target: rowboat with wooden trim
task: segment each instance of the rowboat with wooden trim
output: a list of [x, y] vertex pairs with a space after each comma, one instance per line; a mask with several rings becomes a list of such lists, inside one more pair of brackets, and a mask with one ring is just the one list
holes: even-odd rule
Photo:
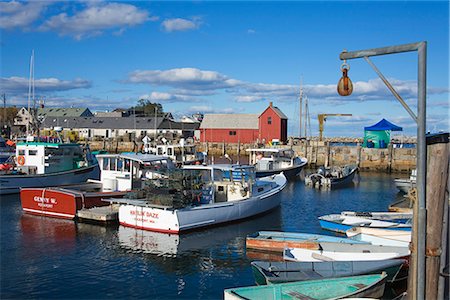
[[357, 298], [380, 298], [384, 292], [387, 274], [383, 273], [382, 274], [366, 275], [305, 281], [286, 283], [282, 283], [274, 285], [255, 286], [236, 288], [224, 289], [224, 300], [251, 299], [259, 300], [262, 299], [315, 299], [319, 300], [326, 299]]
[[291, 248], [296, 248], [319, 249], [319, 243], [324, 242], [349, 243], [368, 243], [363, 241], [357, 241], [346, 238], [343, 238], [332, 236], [304, 233], [285, 232], [269, 231], [260, 231], [246, 237], [246, 245], [247, 249], [252, 249], [265, 251], [282, 252], [286, 247]]
[[405, 261], [402, 259], [390, 259], [392, 260], [374, 261], [343, 261], [321, 262], [299, 262], [287, 261], [281, 262], [253, 261], [251, 264], [254, 277], [257, 285], [275, 284], [298, 281], [315, 280], [325, 278], [332, 278], [352, 276], [372, 274], [379, 274], [384, 271], [387, 275], [387, 281], [392, 282], [396, 280]]

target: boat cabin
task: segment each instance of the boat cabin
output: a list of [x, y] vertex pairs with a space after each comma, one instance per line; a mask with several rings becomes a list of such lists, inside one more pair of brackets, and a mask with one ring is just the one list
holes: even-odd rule
[[106, 191], [123, 191], [135, 189], [140, 189], [142, 186], [142, 179], [153, 179], [158, 173], [176, 168], [171, 160], [167, 157], [150, 154], [122, 153], [124, 154], [101, 154], [96, 157], [98, 161], [101, 172], [100, 180], [103, 184], [103, 189]]
[[235, 165], [219, 165], [197, 166], [199, 165], [189, 166], [184, 166], [183, 169], [188, 170], [195, 170], [199, 172], [203, 183], [200, 204], [207, 204], [230, 201], [242, 200], [251, 197], [253, 185], [256, 181], [255, 170], [253, 166]]
[[89, 165], [92, 161], [88, 160], [87, 154], [83, 148], [79, 144], [61, 143], [35, 142], [24, 142], [16, 144], [16, 160], [17, 170], [26, 174], [44, 174], [67, 171], [84, 167]]
[[196, 161], [203, 162], [203, 154], [196, 151], [196, 145], [190, 144], [185, 145], [177, 144], [161, 144], [156, 146], [153, 150], [154, 154], [162, 156], [167, 156], [175, 162], [177, 163], [186, 164], [195, 163]]
[[295, 158], [295, 153], [292, 149], [286, 148], [280, 148], [282, 149], [274, 148], [259, 148], [254, 149], [248, 149], [245, 151], [249, 152], [249, 165], [255, 165], [258, 171], [265, 171], [281, 169], [292, 166]]

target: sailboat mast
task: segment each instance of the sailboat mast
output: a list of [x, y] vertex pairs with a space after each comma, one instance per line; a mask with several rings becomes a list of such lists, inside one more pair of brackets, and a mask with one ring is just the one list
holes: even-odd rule
[[302, 114], [303, 114], [302, 110], [303, 106], [303, 93], [302, 80], [301, 78], [300, 86], [299, 103], [300, 106], [299, 111], [299, 138], [303, 137], [302, 136]]
[[33, 79], [34, 73], [34, 50], [33, 48], [32, 53], [30, 60], [29, 79], [28, 98], [28, 103], [27, 107], [28, 117], [26, 124], [26, 134], [27, 136], [29, 135], [31, 116], [31, 109], [30, 111], [32, 92], [33, 94], [33, 99], [34, 97], [34, 77]]

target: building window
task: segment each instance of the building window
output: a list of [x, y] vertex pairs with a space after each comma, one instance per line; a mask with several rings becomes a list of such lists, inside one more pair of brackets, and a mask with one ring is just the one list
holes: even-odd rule
[[236, 135], [236, 131], [229, 131], [229, 135], [231, 136], [235, 136]]
[[267, 124], [270, 124], [268, 125], [272, 124], [272, 118], [269, 116], [267, 120]]

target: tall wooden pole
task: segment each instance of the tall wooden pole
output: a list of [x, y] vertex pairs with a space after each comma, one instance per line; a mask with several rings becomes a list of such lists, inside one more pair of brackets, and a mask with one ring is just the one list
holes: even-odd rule
[[427, 138], [428, 167], [427, 172], [427, 181], [432, 188], [427, 188], [426, 200], [426, 207], [428, 216], [427, 220], [426, 251], [426, 281], [425, 286], [426, 290], [425, 294], [428, 299], [438, 299], [438, 288], [440, 268], [440, 258], [442, 250], [442, 237], [444, 210], [445, 206], [448, 206], [448, 196], [446, 192], [448, 187], [449, 165], [449, 154], [448, 133], [445, 134], [432, 136], [431, 139]]

